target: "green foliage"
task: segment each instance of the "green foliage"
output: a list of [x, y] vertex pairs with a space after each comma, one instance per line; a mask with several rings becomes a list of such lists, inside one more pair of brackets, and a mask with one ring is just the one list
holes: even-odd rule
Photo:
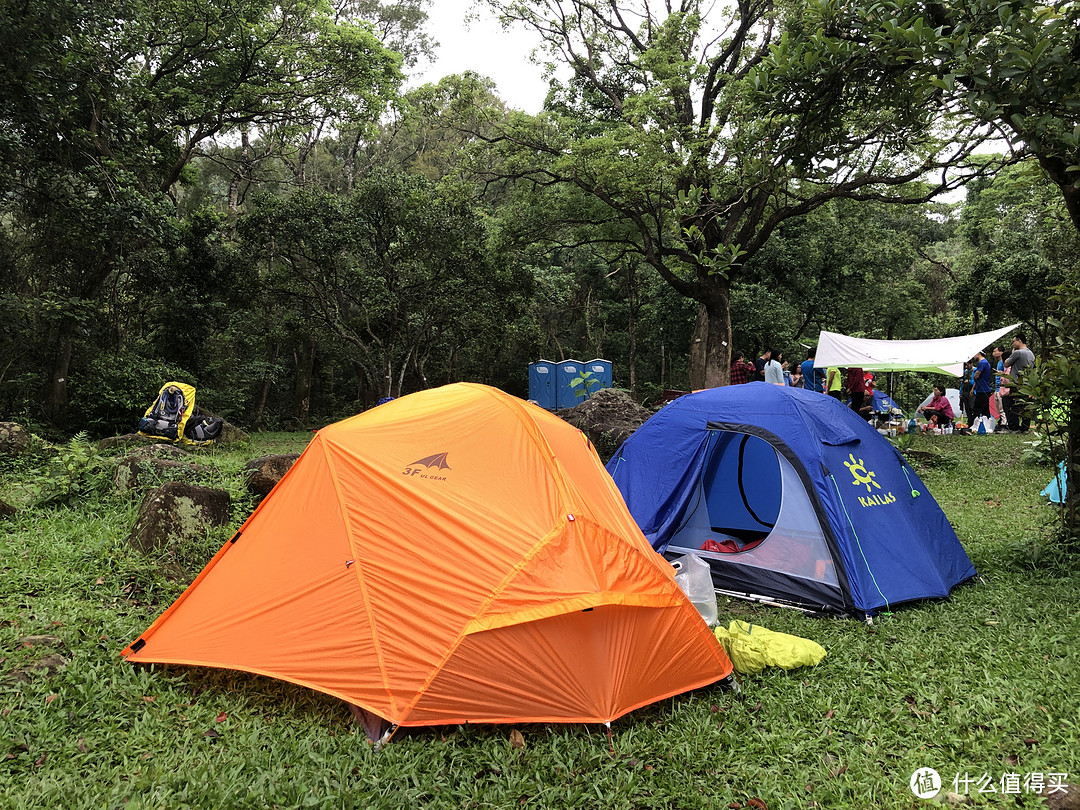
[[33, 503], [37, 506], [47, 506], [60, 505], [72, 507], [99, 497], [109, 482], [109, 468], [86, 433], [78, 433], [65, 444], [59, 446], [46, 444], [44, 448], [49, 454], [43, 466], [37, 468], [24, 480], [24, 488], [32, 494]]
[[594, 376], [592, 372], [583, 368], [578, 376], [570, 378], [569, 384], [574, 390], [575, 398], [584, 399], [588, 399], [593, 391], [601, 387], [602, 381]]

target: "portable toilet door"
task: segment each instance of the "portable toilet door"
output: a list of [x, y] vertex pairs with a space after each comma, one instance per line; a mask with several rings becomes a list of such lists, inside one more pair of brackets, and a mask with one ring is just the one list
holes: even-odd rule
[[554, 362], [542, 359], [529, 365], [528, 371], [529, 379], [529, 400], [535, 403], [540, 407], [549, 410], [554, 410], [556, 406], [556, 391], [555, 386], [556, 366]]
[[563, 360], [556, 364], [556, 409], [572, 408], [585, 401], [584, 393], [578, 394], [581, 389], [580, 384], [576, 387], [571, 384], [572, 380], [581, 376], [584, 364], [580, 360]]
[[590, 379], [596, 380], [598, 384], [590, 386], [590, 394], [602, 388], [610, 388], [613, 386], [612, 373], [612, 364], [610, 360], [598, 359], [591, 360], [584, 364], [585, 368], [590, 374]]

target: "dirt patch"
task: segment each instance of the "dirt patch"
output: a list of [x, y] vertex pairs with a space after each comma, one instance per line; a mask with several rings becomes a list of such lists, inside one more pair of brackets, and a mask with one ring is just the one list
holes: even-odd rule
[[651, 416], [652, 412], [633, 400], [626, 392], [616, 389], [602, 389], [574, 408], [556, 411], [556, 415], [583, 431], [593, 444], [602, 460], [607, 461], [624, 441]]

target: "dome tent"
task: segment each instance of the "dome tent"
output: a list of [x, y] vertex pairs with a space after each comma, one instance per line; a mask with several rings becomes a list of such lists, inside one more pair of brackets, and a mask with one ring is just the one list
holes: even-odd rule
[[407, 726], [471, 722], [608, 722], [642, 705], [720, 680], [731, 673], [730, 663], [696, 610], [675, 583], [673, 569], [648, 546], [583, 433], [537, 407], [485, 385], [456, 384], [403, 397], [321, 430], [278, 485], [178, 600], [123, 652], [127, 660], [214, 666], [263, 674], [336, 695], [371, 716]]
[[676, 555], [692, 551], [709, 561], [716, 590], [823, 611], [864, 617], [907, 601], [945, 596], [976, 572], [943, 512], [912, 469], [890, 443], [851, 410], [834, 399], [811, 391], [753, 383], [701, 391], [678, 399], [653, 416], [615, 454], [607, 466], [636, 520], [655, 549]]

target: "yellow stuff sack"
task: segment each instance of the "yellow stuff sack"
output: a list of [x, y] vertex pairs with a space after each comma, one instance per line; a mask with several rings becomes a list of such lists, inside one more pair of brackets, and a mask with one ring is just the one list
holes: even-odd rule
[[733, 620], [727, 629], [719, 626], [715, 628], [714, 634], [727, 653], [736, 671], [742, 674], [756, 674], [769, 665], [788, 669], [818, 664], [825, 656], [827, 651], [815, 642], [792, 635], [769, 630], [761, 626]]

